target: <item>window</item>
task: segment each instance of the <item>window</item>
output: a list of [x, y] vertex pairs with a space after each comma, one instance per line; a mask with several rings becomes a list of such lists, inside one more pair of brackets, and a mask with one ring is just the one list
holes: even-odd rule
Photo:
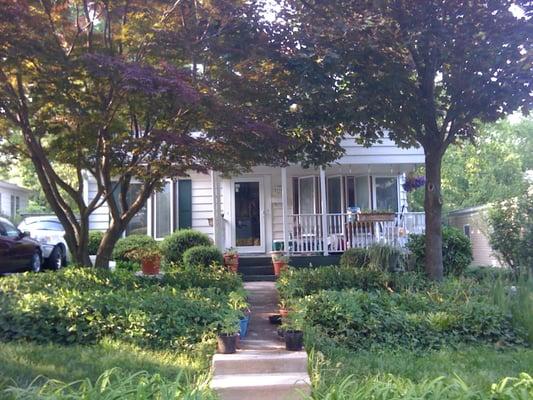
[[383, 211], [385, 210], [394, 212], [398, 212], [398, 196], [397, 177], [376, 177], [374, 181], [375, 185], [375, 199], [376, 209]]
[[[147, 234], [147, 207], [145, 203], [141, 208], [132, 218], [128, 224], [125, 231], [125, 235], [138, 234]], [[131, 205], [138, 195], [142, 187], [142, 185], [138, 183], [130, 183], [128, 191], [126, 195], [126, 201], [128, 205]], [[119, 195], [120, 191], [120, 187], [117, 187], [113, 195], [117, 201], [120, 208]]]
[[327, 203], [328, 213], [340, 213], [343, 211], [342, 190], [341, 183], [342, 181], [340, 176], [336, 177], [331, 177], [327, 179]]
[[470, 240], [471, 236], [471, 229], [469, 224], [465, 224], [463, 227], [463, 229], [465, 236], [467, 236]]
[[355, 183], [355, 178], [352, 176], [347, 176], [346, 179], [346, 206], [349, 207], [355, 207], [356, 205]]
[[20, 231], [10, 222], [6, 220], [2, 220], [1, 222], [0, 220], [0, 235], [9, 237], [14, 238], [16, 238], [20, 236]]
[[167, 182], [161, 192], [157, 192], [154, 197], [155, 231], [155, 238], [162, 238], [168, 236], [171, 232], [171, 182]]
[[354, 206], [361, 208], [362, 210], [371, 208], [370, 207], [369, 184], [369, 176], [360, 176], [355, 178], [355, 202]]
[[15, 218], [15, 216], [19, 213], [20, 209], [20, 200], [19, 196], [17, 196], [11, 195], [11, 208], [10, 212], [11, 218]]
[[316, 211], [316, 206], [315, 202], [316, 196], [315, 177], [307, 177], [303, 178], [299, 178], [299, 214], [314, 214]]

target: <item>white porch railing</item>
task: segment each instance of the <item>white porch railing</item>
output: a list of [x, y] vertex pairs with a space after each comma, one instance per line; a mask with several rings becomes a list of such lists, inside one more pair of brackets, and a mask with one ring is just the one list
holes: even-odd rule
[[404, 246], [410, 233], [423, 233], [425, 229], [425, 217], [423, 212], [419, 213], [407, 213], [397, 214], [394, 220], [388, 221], [355, 221], [353, 214], [342, 213], [332, 214], [326, 214], [326, 235], [323, 234], [322, 214], [292, 214], [288, 215], [289, 253], [321, 253], [326, 250], [330, 253], [343, 252], [350, 248], [357, 247], [367, 247], [375, 243], [379, 242], [402, 247]]

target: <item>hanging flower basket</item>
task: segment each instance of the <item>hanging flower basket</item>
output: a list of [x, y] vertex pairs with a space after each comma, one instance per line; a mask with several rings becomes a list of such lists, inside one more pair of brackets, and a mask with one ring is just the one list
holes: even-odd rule
[[403, 188], [406, 192], [411, 192], [419, 188], [424, 186], [426, 181], [424, 176], [407, 175], [405, 182], [402, 184]]

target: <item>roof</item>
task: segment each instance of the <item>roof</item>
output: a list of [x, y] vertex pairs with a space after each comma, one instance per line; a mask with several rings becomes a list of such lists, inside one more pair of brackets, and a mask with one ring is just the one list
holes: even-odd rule
[[0, 180], [0, 188], [8, 189], [10, 190], [28, 193], [28, 194], [31, 193], [31, 190], [27, 189], [12, 183], [5, 181]]
[[461, 209], [448, 212], [448, 215], [452, 215], [454, 216], [458, 215], [473, 214], [486, 210], [491, 206], [487, 204], [484, 205], [469, 207]]

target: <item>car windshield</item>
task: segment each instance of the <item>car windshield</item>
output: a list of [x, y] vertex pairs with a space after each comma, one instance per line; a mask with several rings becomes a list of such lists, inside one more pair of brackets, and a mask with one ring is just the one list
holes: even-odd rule
[[63, 227], [62, 226], [59, 222], [55, 221], [30, 221], [24, 223], [24, 229], [31, 230], [46, 230], [59, 231], [63, 231]]
[[20, 235], [20, 231], [10, 222], [6, 220], [2, 220], [1, 222], [0, 220], [0, 235], [10, 237], [16, 238]]

